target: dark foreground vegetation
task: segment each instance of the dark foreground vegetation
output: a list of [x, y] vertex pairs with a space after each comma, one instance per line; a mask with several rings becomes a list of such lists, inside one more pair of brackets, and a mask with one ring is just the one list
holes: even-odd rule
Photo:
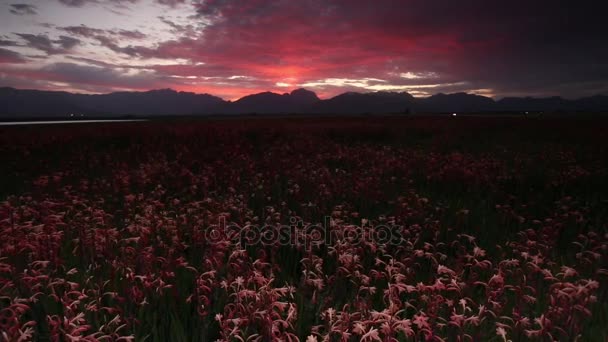
[[605, 341], [608, 337], [608, 148], [608, 122], [601, 120], [498, 118], [375, 118], [264, 118], [243, 120], [159, 122], [0, 128], [0, 341], [129, 341], [360, 341]]

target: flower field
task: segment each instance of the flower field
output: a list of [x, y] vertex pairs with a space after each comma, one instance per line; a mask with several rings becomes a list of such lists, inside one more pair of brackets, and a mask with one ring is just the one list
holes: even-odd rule
[[263, 118], [0, 128], [0, 331], [0, 341], [528, 341], [608, 341], [608, 135], [608, 122], [599, 120], [503, 118], [361, 117], [357, 118]]

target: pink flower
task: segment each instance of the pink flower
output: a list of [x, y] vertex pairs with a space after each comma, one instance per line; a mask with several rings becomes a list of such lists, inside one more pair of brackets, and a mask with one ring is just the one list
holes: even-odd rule
[[414, 316], [414, 318], [413, 322], [418, 328], [419, 329], [429, 329], [430, 327], [428, 323], [428, 318], [422, 311], [421, 314], [418, 314]]
[[365, 341], [382, 341], [379, 336], [378, 331], [378, 330], [374, 328], [370, 328], [370, 330], [362, 336], [360, 341], [364, 342]]
[[507, 341], [506, 337], [507, 333], [505, 329], [502, 327], [500, 326], [496, 328], [496, 335], [502, 337], [503, 341]]

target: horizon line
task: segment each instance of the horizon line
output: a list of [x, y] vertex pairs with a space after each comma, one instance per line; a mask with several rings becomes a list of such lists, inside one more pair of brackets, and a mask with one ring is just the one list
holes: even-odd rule
[[52, 90], [29, 88], [19, 88], [11, 86], [0, 86], [0, 89], [6, 88], [23, 91], [30, 91], [51, 92], [66, 93], [76, 95], [108, 95], [118, 93], [144, 93], [167, 90], [173, 92], [200, 95], [206, 95], [216, 97], [226, 102], [236, 102], [246, 97], [254, 95], [269, 93], [280, 95], [290, 94], [297, 90], [305, 90], [313, 93], [322, 101], [332, 99], [336, 97], [351, 93], [358, 94], [373, 94], [378, 93], [407, 94], [417, 99], [425, 99], [439, 95], [448, 95], [463, 94], [484, 97], [496, 101], [508, 98], [537, 99], [545, 99], [558, 98], [573, 101], [601, 96], [608, 96], [608, 94], [602, 94], [600, 93], [593, 95], [574, 98], [569, 98], [557, 95], [537, 97], [528, 95], [524, 96], [515, 96], [491, 97], [473, 93], [465, 92], [444, 93], [440, 92], [427, 96], [416, 96], [406, 91], [370, 91], [366, 92], [348, 91], [343, 92], [331, 97], [325, 98], [319, 97], [316, 92], [303, 87], [295, 88], [288, 92], [281, 93], [269, 90], [252, 93], [243, 96], [235, 100], [226, 100], [225, 98], [209, 93], [203, 93], [188, 91], [177, 90], [172, 88], [156, 88], [145, 90], [121, 90], [109, 92], [84, 92], [61, 90]]

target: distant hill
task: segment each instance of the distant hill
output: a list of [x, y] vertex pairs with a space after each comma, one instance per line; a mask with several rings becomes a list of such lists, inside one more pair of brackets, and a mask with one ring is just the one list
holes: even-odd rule
[[538, 98], [524, 97], [526, 98], [508, 97], [509, 98], [504, 98], [496, 102], [496, 106], [500, 107], [501, 109], [509, 111], [545, 111], [568, 110], [574, 109], [577, 107], [575, 102], [566, 100], [559, 97]]
[[182, 115], [191, 115], [208, 113], [225, 101], [221, 98], [206, 94], [198, 94], [187, 92], [179, 92], [169, 89], [164, 89], [145, 92], [120, 92], [103, 95], [76, 95], [74, 98], [75, 103], [80, 107], [100, 114], [127, 115], [140, 115], [144, 113], [147, 115], [165, 115], [169, 114]]
[[257, 113], [261, 114], [298, 113], [302, 113], [309, 112], [309, 108], [320, 100], [314, 92], [303, 89], [298, 89], [288, 93], [280, 94], [269, 92], [265, 92], [246, 96], [234, 102], [227, 102], [219, 108], [219, 113], [228, 114], [244, 114]]
[[563, 112], [567, 111], [608, 112], [608, 96], [599, 95], [575, 100], [569, 100], [558, 97], [541, 98], [521, 97], [508, 97], [496, 101], [487, 97], [466, 93], [438, 94], [425, 98], [416, 98], [405, 92], [381, 92], [363, 93], [349, 92], [322, 101], [314, 92], [304, 89], [297, 89], [289, 93], [280, 94], [268, 92], [249, 95], [233, 102], [208, 94], [197, 94], [166, 89], [143, 92], [120, 92], [105, 94], [92, 95], [53, 91], [23, 90], [5, 87], [0, 89], [0, 118], [7, 119], [30, 118], [54, 118], [76, 116], [114, 117], [123, 116], [151, 116], [229, 114], [288, 114], [293, 113], [316, 114], [413, 113], [448, 113], [452, 112], [475, 113], [520, 112], [526, 111], [537, 112]]
[[415, 98], [411, 95], [405, 92], [401, 93], [385, 92], [363, 93], [349, 92], [337, 96], [317, 103], [310, 109], [314, 113], [350, 113], [354, 114], [375, 113], [402, 113], [408, 110], [412, 110], [415, 105]]
[[478, 95], [463, 93], [446, 94], [440, 93], [429, 97], [420, 99], [417, 103], [416, 107], [418, 111], [427, 112], [484, 112], [498, 110], [493, 99]]
[[65, 92], [58, 92], [31, 90], [19, 90], [11, 88], [0, 88], [0, 117], [18, 117], [22, 116], [29, 117], [64, 117], [70, 113], [80, 112], [85, 109], [80, 107], [75, 99], [78, 95], [72, 94]]
[[222, 98], [206, 94], [198, 94], [186, 92], [178, 92], [170, 89], [156, 90], [144, 92], [119, 92], [107, 94], [93, 95], [31, 90], [19, 90], [11, 88], [0, 88], [0, 117], [64, 117], [72, 115], [105, 116], [111, 117], [131, 115], [144, 115], [148, 116], [163, 115], [186, 115], [207, 114], [225, 102]]

